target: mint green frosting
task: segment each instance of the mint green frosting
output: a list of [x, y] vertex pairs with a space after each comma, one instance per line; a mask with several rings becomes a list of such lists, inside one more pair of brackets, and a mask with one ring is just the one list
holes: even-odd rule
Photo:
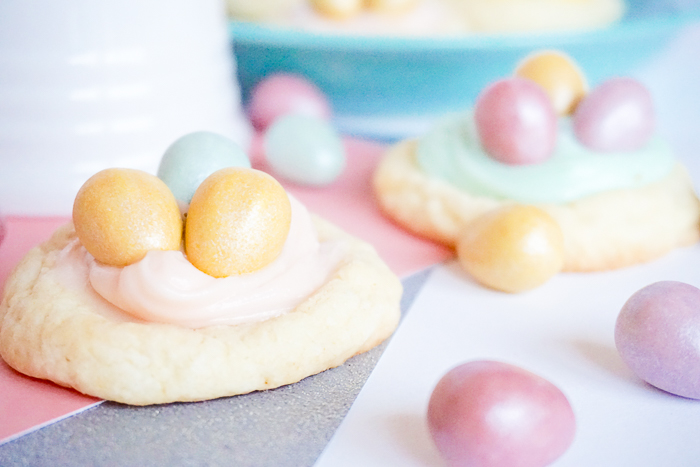
[[548, 203], [559, 204], [574, 201], [593, 194], [616, 189], [636, 188], [661, 179], [671, 171], [675, 163], [671, 148], [666, 142], [655, 136], [642, 150], [630, 153], [602, 153], [591, 151], [578, 143], [573, 133], [570, 119], [560, 118], [556, 148], [554, 154], [543, 163], [515, 166], [501, 163], [487, 155], [481, 146], [471, 112], [447, 118], [421, 138], [418, 144], [416, 154], [418, 165], [429, 175], [440, 178], [472, 194], [514, 200], [523, 203]]

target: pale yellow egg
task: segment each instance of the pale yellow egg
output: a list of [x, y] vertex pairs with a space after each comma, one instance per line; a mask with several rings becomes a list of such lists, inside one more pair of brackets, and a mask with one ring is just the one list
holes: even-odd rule
[[196, 191], [190, 203], [185, 226], [185, 251], [190, 262], [200, 270], [214, 277], [224, 277], [252, 272], [262, 268], [278, 257], [285, 243], [291, 225], [291, 204], [284, 189], [271, 175], [252, 169], [230, 167], [215, 172], [203, 181]]
[[73, 221], [77, 235], [81, 243], [99, 262], [114, 266], [124, 266], [140, 261], [149, 250], [176, 250], [180, 248], [182, 237], [182, 221], [177, 202], [168, 187], [155, 176], [139, 170], [118, 168], [113, 168], [99, 172], [86, 181], [77, 193], [73, 208]]
[[556, 51], [544, 51], [527, 56], [518, 66], [515, 72], [516, 76], [526, 78], [536, 82], [546, 91], [559, 115], [568, 115], [572, 113], [582, 98], [586, 95], [588, 87], [585, 77], [574, 61], [566, 54]]
[[419, 0], [365, 0], [365, 4], [366, 8], [372, 11], [383, 13], [395, 14], [399, 14], [407, 12], [416, 6]]
[[479, 282], [489, 287], [506, 292], [515, 293], [535, 288], [543, 284], [562, 269], [564, 262], [564, 238], [560, 227], [552, 217], [541, 209], [532, 206], [512, 205], [488, 213], [478, 218], [466, 226], [459, 236], [457, 244], [457, 253], [461, 266]]
[[312, 7], [319, 13], [331, 19], [340, 20], [348, 19], [360, 13], [364, 7], [364, 0], [310, 0]]

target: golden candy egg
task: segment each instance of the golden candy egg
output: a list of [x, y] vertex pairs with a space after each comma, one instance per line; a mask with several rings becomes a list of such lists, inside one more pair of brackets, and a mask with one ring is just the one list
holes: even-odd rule
[[185, 226], [185, 251], [190, 262], [200, 270], [214, 277], [224, 277], [256, 271], [273, 261], [281, 253], [291, 225], [291, 205], [284, 188], [272, 177], [265, 173], [253, 169], [229, 167], [215, 172], [203, 181], [196, 191], [190, 203]]
[[513, 205], [494, 210], [478, 218], [466, 226], [459, 236], [457, 243], [457, 254], [462, 267], [481, 283], [494, 289], [513, 293], [532, 289], [542, 284], [562, 269], [564, 261], [564, 241], [562, 232], [556, 221], [548, 214], [542, 210], [533, 206]]
[[384, 13], [396, 14], [405, 13], [416, 6], [418, 2], [417, 0], [365, 0], [365, 5], [369, 10]]
[[364, 6], [364, 0], [310, 0], [312, 7], [319, 13], [334, 20], [342, 20], [350, 18], [360, 13]]
[[176, 250], [180, 248], [182, 237], [182, 221], [177, 202], [168, 187], [155, 176], [139, 170], [118, 168], [113, 168], [99, 172], [86, 181], [77, 193], [73, 207], [73, 221], [78, 238], [82, 244], [95, 259], [105, 264], [121, 267], [137, 262], [150, 250]]
[[534, 81], [544, 88], [551, 100], [557, 113], [562, 116], [571, 114], [580, 100], [585, 96], [588, 88], [585, 77], [573, 60], [565, 54], [555, 51], [544, 51], [525, 58], [516, 69], [515, 75]]

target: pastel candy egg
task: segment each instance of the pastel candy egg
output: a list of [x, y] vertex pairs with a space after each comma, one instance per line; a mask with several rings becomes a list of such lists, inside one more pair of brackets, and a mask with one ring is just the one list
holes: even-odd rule
[[618, 316], [615, 327], [615, 343], [620, 355], [625, 362], [641, 379], [658, 388], [673, 394], [689, 398], [700, 399], [700, 289], [685, 283], [674, 281], [664, 281], [651, 284], [634, 293], [623, 306]]
[[537, 83], [543, 88], [550, 98], [556, 111], [560, 115], [567, 115], [572, 113], [578, 103], [586, 94], [588, 87], [584, 75], [570, 57], [560, 52], [554, 51], [546, 51], [537, 53], [525, 58], [516, 69], [515, 74], [520, 77], [529, 79]]
[[544, 211], [533, 206], [514, 205], [504, 207], [482, 215], [466, 226], [460, 234], [457, 241], [457, 252], [459, 261], [463, 268], [482, 284], [500, 291], [515, 293], [535, 288], [543, 284], [562, 269], [564, 262], [564, 241], [562, 232], [556, 221]]
[[576, 429], [575, 416], [569, 402], [560, 389], [546, 379], [516, 366], [496, 361], [472, 361], [453, 368], [440, 379], [430, 397], [427, 415], [428, 427], [437, 448], [450, 466], [488, 467], [543, 467], [550, 464], [567, 450], [573, 441]]
[[331, 118], [331, 106], [327, 98], [317, 86], [302, 76], [292, 74], [278, 73], [265, 78], [254, 87], [248, 106], [248, 114], [255, 128], [259, 130], [265, 130], [278, 117], [289, 114], [300, 114], [327, 120]]
[[328, 184], [336, 180], [343, 171], [346, 164], [346, 157], [343, 143], [334, 129], [328, 122], [315, 118], [298, 115], [289, 115], [276, 120], [266, 133], [264, 137], [266, 160], [276, 175], [300, 184], [320, 186]]
[[365, 0], [365, 4], [368, 9], [377, 12], [395, 14], [403, 13], [415, 7], [417, 3], [417, 0]]
[[628, 152], [640, 149], [646, 145], [654, 132], [655, 122], [653, 101], [650, 94], [644, 85], [631, 78], [613, 78], [603, 83], [590, 92], [579, 104], [573, 116], [573, 126], [576, 137], [583, 145], [596, 151], [605, 152]]
[[250, 162], [246, 154], [240, 146], [228, 138], [212, 132], [201, 131], [184, 135], [169, 146], [162, 157], [157, 173], [158, 177], [166, 183], [180, 204], [188, 205], [196, 189], [206, 177], [217, 170], [227, 167], [243, 167], [250, 168]]
[[312, 5], [317, 12], [332, 19], [338, 20], [342, 20], [350, 18], [361, 12], [364, 6], [364, 0], [310, 0]]
[[200, 270], [214, 277], [224, 277], [256, 271], [270, 263], [280, 254], [288, 234], [291, 221], [291, 205], [284, 188], [270, 175], [253, 169], [237, 168], [224, 168], [210, 175], [199, 187], [192, 198], [185, 226], [185, 251], [190, 262]]
[[176, 200], [164, 182], [152, 175], [142, 171], [131, 169], [113, 168], [99, 172], [86, 181], [77, 193], [73, 207], [73, 223], [80, 242], [97, 261], [112, 266], [125, 266], [141, 260], [149, 250], [179, 250], [182, 238], [182, 220]]
[[490, 85], [479, 95], [475, 104], [474, 117], [477, 130], [484, 150], [493, 158], [506, 164], [518, 165], [542, 162], [552, 155], [556, 144], [557, 128], [557, 116], [549, 97], [539, 85], [529, 80], [517, 77], [500, 80]]

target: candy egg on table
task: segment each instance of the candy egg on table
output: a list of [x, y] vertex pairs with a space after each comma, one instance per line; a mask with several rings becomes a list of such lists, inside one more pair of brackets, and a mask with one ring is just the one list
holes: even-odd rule
[[473, 361], [459, 365], [448, 372], [439, 380], [430, 397], [427, 414], [429, 431], [437, 448], [450, 466], [489, 467], [544, 467], [560, 457], [568, 448], [574, 439], [576, 428], [575, 416], [567, 398], [554, 384], [539, 376], [516, 366], [496, 361]]
[[175, 198], [165, 183], [155, 176], [139, 170], [131, 169], [113, 168], [99, 172], [86, 181], [77, 193], [73, 208], [73, 221], [76, 233], [82, 245], [100, 262], [114, 266], [125, 266], [140, 260], [151, 250], [179, 250], [183, 232], [181, 215]]
[[158, 177], [166, 183], [178, 201], [185, 206], [189, 203], [196, 189], [206, 177], [217, 170], [227, 167], [243, 167], [250, 168], [250, 162], [247, 155], [238, 144], [226, 137], [212, 132], [201, 131], [184, 135], [171, 144], [166, 150], [161, 160], [157, 173]]
[[252, 91], [248, 106], [248, 114], [255, 128], [259, 130], [265, 130], [278, 117], [289, 114], [301, 114], [325, 120], [330, 120], [332, 113], [330, 101], [316, 85], [302, 76], [288, 73], [277, 73], [267, 77], [258, 83]]
[[326, 121], [311, 117], [299, 115], [287, 115], [276, 120], [266, 132], [264, 138], [265, 156], [268, 163], [276, 174], [286, 179], [300, 184], [320, 186], [329, 184], [336, 180], [343, 171], [346, 165], [346, 156], [344, 147], [341, 139], [333, 127]]
[[572, 113], [578, 103], [586, 94], [588, 87], [586, 80], [581, 70], [569, 56], [561, 52], [555, 51], [541, 51], [526, 57], [516, 68], [515, 75], [520, 77], [529, 79], [540, 85], [550, 97], [556, 111], [560, 115], [567, 115]]
[[515, 77], [496, 81], [483, 90], [476, 100], [474, 111], [475, 124], [483, 147], [490, 156], [501, 162], [514, 165], [538, 163], [548, 159], [555, 149], [557, 130], [557, 116], [549, 97], [539, 85], [527, 79]]
[[579, 104], [573, 116], [573, 126], [576, 137], [586, 147], [603, 152], [624, 152], [633, 151], [643, 148], [653, 135], [655, 124], [654, 107], [651, 95], [643, 84], [632, 78], [623, 77], [609, 79], [592, 90]]
[[271, 176], [258, 170], [243, 168], [224, 168], [210, 175], [198, 188], [191, 201], [185, 226], [185, 250], [188, 260], [200, 270], [214, 277], [224, 277], [256, 271], [270, 263], [280, 254], [289, 232], [291, 220], [291, 205], [284, 188]]
[[615, 343], [619, 353], [625, 362], [641, 379], [654, 386], [670, 393], [689, 398], [700, 399], [700, 289], [685, 283], [674, 281], [662, 281], [647, 286], [634, 293], [623, 306], [618, 316], [615, 327]]
[[314, 9], [321, 14], [330, 18], [338, 20], [348, 19], [360, 13], [364, 7], [364, 0], [309, 0]]
[[514, 293], [531, 289], [540, 286], [561, 270], [564, 263], [564, 240], [560, 227], [551, 216], [537, 207], [525, 205], [510, 205], [487, 213], [479, 217], [465, 227], [457, 240], [457, 255], [462, 267], [479, 282], [497, 290]]

